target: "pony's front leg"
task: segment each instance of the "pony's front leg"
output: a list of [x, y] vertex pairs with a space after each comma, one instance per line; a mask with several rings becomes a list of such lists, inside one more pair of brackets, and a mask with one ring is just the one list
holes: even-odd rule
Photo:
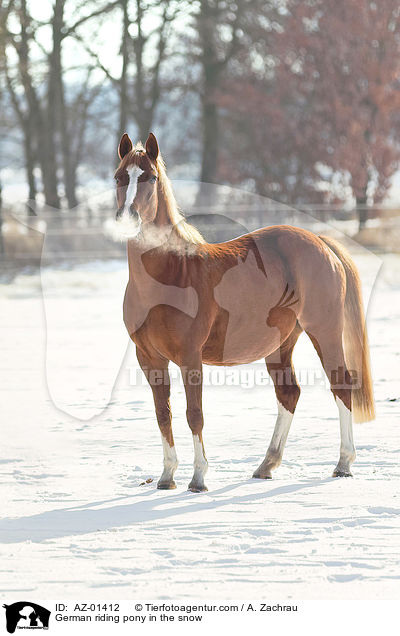
[[187, 420], [192, 433], [194, 448], [194, 473], [188, 488], [191, 492], [200, 492], [208, 490], [204, 482], [204, 476], [208, 467], [208, 463], [205, 454], [202, 433], [204, 423], [203, 419], [202, 404], [202, 368], [201, 355], [189, 359], [180, 367], [185, 388], [187, 403]]
[[157, 484], [157, 488], [166, 490], [177, 488], [173, 478], [178, 464], [177, 454], [175, 448], [171, 422], [170, 395], [170, 379], [168, 371], [168, 360], [161, 358], [152, 358], [146, 355], [137, 347], [137, 357], [140, 365], [152, 389], [157, 419], [161, 435], [164, 458], [164, 470]]

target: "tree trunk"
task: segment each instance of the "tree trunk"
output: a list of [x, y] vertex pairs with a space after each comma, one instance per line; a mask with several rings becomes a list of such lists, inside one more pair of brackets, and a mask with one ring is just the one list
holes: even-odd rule
[[2, 195], [2, 185], [0, 181], [0, 255], [4, 256], [5, 253], [3, 236], [2, 229], [3, 222], [2, 209], [2, 202], [3, 204]]
[[35, 160], [33, 146], [33, 139], [31, 133], [30, 127], [29, 123], [24, 130], [24, 138], [25, 156], [27, 179], [29, 191], [28, 193], [27, 214], [31, 216], [36, 214], [36, 199], [37, 193], [36, 182], [34, 174]]
[[[32, 151], [33, 138], [35, 138], [37, 146], [37, 154], [42, 176], [43, 190], [46, 204], [59, 209], [60, 205], [57, 190], [57, 181], [54, 146], [54, 138], [51, 134], [51, 127], [42, 109], [41, 103], [36, 93], [30, 70], [29, 47], [29, 31], [31, 18], [28, 12], [26, 0], [21, 0], [20, 22], [21, 28], [21, 39], [20, 46], [16, 48], [19, 59], [19, 71], [28, 107], [26, 136], [30, 138], [25, 149], [27, 153], [27, 164], [30, 198], [34, 199], [36, 192], [33, 176], [33, 159], [29, 156]], [[54, 106], [54, 95], [49, 95], [49, 102]]]
[[62, 162], [63, 164], [63, 177], [65, 193], [69, 209], [75, 208], [78, 204], [76, 196], [75, 185], [76, 180], [73, 171], [71, 159], [71, 139], [68, 128], [68, 115], [65, 100], [65, 95], [62, 70], [62, 46], [64, 22], [64, 10], [65, 0], [56, 0], [52, 22], [53, 48], [51, 57], [50, 80], [56, 98], [54, 104], [51, 105], [53, 112], [52, 117], [55, 117], [52, 121], [54, 128], [54, 138], [58, 129], [60, 134]]
[[128, 92], [127, 79], [129, 60], [129, 24], [130, 26], [128, 11], [128, 0], [121, 0], [121, 7], [123, 12], [122, 29], [121, 56], [122, 54], [122, 68], [119, 83], [119, 92], [120, 106], [119, 119], [118, 142], [124, 132], [127, 132], [129, 103], [128, 102]]
[[136, 122], [138, 126], [139, 132], [139, 138], [144, 144], [146, 140], [151, 129], [152, 124], [153, 120], [153, 112], [149, 109], [143, 109], [143, 112], [139, 114], [136, 118]]
[[60, 74], [59, 79], [59, 96], [60, 110], [59, 125], [61, 136], [63, 167], [63, 173], [65, 193], [69, 210], [73, 209], [79, 204], [76, 196], [76, 176], [74, 168], [72, 164], [71, 149], [71, 137], [68, 130], [68, 119], [67, 110], [65, 106], [64, 85]]
[[43, 182], [46, 204], [55, 208], [60, 208], [60, 201], [58, 193], [58, 187], [56, 157], [57, 107], [59, 104], [58, 84], [61, 39], [60, 19], [62, 25], [63, 5], [64, 0], [56, 0], [53, 11], [52, 26], [53, 47], [49, 59], [49, 71], [47, 93], [47, 97], [46, 122], [42, 129], [43, 139], [43, 150], [41, 154], [42, 162], [42, 169], [44, 169]]
[[366, 194], [356, 197], [356, 206], [359, 225], [358, 231], [361, 231], [365, 226], [368, 219], [367, 198]]
[[43, 187], [43, 191], [46, 205], [53, 208], [58, 209], [60, 208], [60, 199], [58, 193], [58, 184], [55, 161], [55, 155], [53, 146], [54, 140], [49, 130], [48, 133], [44, 132], [39, 140], [39, 145], [41, 146], [41, 150], [39, 154], [40, 158], [40, 164], [42, 176]]
[[35, 157], [35, 132], [32, 118], [32, 114], [28, 112], [23, 124], [25, 160], [27, 179], [29, 191], [28, 190], [27, 212], [28, 216], [34, 216], [36, 213], [36, 207], [37, 187], [34, 172], [36, 160]]
[[214, 200], [215, 189], [209, 186], [210, 183], [217, 183], [219, 138], [219, 115], [216, 100], [217, 89], [220, 84], [221, 74], [225, 66], [218, 56], [218, 42], [217, 23], [219, 16], [218, 2], [215, 6], [207, 0], [203, 0], [200, 4], [200, 13], [197, 19], [197, 28], [202, 52], [201, 57], [203, 80], [201, 104], [202, 112], [202, 156], [201, 163], [200, 184], [196, 200], [196, 206], [203, 206], [210, 205]]
[[196, 200], [196, 205], [203, 206], [209, 204], [214, 200], [215, 189], [208, 184], [217, 183], [218, 161], [218, 151], [219, 145], [218, 134], [219, 130], [218, 121], [218, 110], [216, 105], [212, 98], [209, 102], [205, 97], [203, 101], [202, 112], [203, 129], [202, 140], [202, 154], [200, 180], [200, 185]]
[[143, 34], [142, 25], [144, 10], [142, 0], [137, 0], [136, 5], [137, 17], [136, 15], [137, 35], [133, 41], [135, 58], [135, 65], [136, 69], [134, 85], [134, 115], [135, 121], [138, 127], [139, 137], [143, 143], [146, 141], [148, 132], [144, 129], [147, 127], [146, 108], [146, 93], [145, 86], [146, 72], [145, 72], [143, 56], [146, 39]]
[[27, 205], [27, 211], [28, 215], [35, 214], [36, 204], [36, 196], [37, 192], [34, 174], [35, 161], [34, 150], [35, 128], [32, 121], [32, 112], [28, 107], [26, 115], [20, 105], [19, 101], [11, 80], [6, 69], [5, 73], [8, 89], [14, 110], [20, 123], [23, 134], [24, 143], [25, 165], [27, 180], [29, 191]]
[[21, 45], [17, 50], [19, 57], [19, 68], [21, 79], [29, 109], [28, 118], [29, 134], [34, 133], [37, 145], [37, 155], [42, 177], [43, 191], [46, 205], [55, 208], [60, 208], [60, 203], [57, 190], [57, 180], [55, 150], [55, 140], [53, 120], [54, 119], [55, 97], [52, 84], [49, 79], [48, 98], [48, 107], [43, 110], [42, 106], [35, 89], [29, 67], [28, 36], [27, 31], [30, 21], [26, 6], [26, 0], [21, 0]]

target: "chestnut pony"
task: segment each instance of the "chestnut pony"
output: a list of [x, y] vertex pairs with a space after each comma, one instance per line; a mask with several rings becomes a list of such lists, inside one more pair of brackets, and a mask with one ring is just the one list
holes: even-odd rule
[[302, 330], [308, 334], [321, 360], [339, 411], [341, 440], [339, 461], [332, 476], [351, 476], [350, 467], [355, 458], [352, 428], [352, 415], [357, 422], [374, 419], [374, 404], [359, 275], [348, 253], [335, 241], [292, 226], [274, 226], [260, 229], [224, 243], [208, 244], [194, 227], [188, 224], [178, 209], [154, 135], [150, 133], [145, 145], [137, 144], [134, 148], [127, 134], [122, 136], [119, 146], [120, 163], [115, 175], [117, 186], [118, 218], [127, 213], [134, 231], [128, 243], [129, 277], [123, 307], [125, 325], [136, 347], [138, 361], [151, 387], [164, 450], [164, 468], [158, 484], [159, 489], [175, 489], [174, 474], [178, 464], [171, 424], [169, 360], [181, 368], [187, 401], [187, 420], [192, 433], [194, 446], [194, 473], [188, 489], [195, 492], [207, 490], [204, 477], [208, 466], [203, 445], [202, 364], [229, 365], [249, 363], [264, 357], [275, 386], [279, 414], [265, 458], [252, 477], [270, 479], [272, 470], [281, 464], [283, 451], [300, 392], [292, 362], [293, 349]]

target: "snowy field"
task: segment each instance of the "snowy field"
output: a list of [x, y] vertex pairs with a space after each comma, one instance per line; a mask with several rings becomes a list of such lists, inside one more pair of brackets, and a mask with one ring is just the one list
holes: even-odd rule
[[[331, 479], [339, 451], [339, 426], [335, 404], [326, 386], [305, 381], [282, 464], [270, 482], [250, 479], [264, 455], [274, 426], [276, 407], [272, 385], [253, 387], [241, 367], [243, 385], [205, 386], [205, 444], [210, 466], [206, 481], [210, 492], [195, 495], [186, 490], [192, 474], [192, 440], [185, 419], [183, 388], [176, 378], [172, 398], [175, 438], [180, 465], [176, 474], [176, 491], [157, 491], [155, 484], [162, 467], [162, 451], [149, 388], [140, 379], [132, 346], [119, 369], [128, 342], [120, 314], [127, 270], [123, 262], [99, 263], [44, 271], [45, 304], [39, 275], [19, 275], [12, 284], [1, 284], [0, 379], [3, 442], [0, 462], [2, 513], [0, 523], [1, 574], [0, 589], [2, 598], [68, 598], [235, 599], [239, 598], [314, 599], [390, 599], [398, 597], [399, 577], [400, 474], [399, 407], [400, 257], [386, 256], [369, 307], [369, 328], [378, 413], [377, 422], [355, 425], [357, 455], [353, 479]], [[296, 364], [304, 378], [310, 370], [318, 376], [320, 365], [306, 337], [297, 343]], [[373, 278], [368, 261], [360, 260], [363, 276]]]

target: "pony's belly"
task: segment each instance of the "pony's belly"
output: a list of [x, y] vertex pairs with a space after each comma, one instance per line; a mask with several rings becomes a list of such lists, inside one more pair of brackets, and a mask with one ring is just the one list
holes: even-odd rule
[[[248, 323], [241, 328], [230, 331], [229, 328], [223, 332], [217, 327], [211, 331], [210, 335], [203, 349], [203, 354], [202, 359], [205, 364], [216, 365], [233, 365], [250, 363], [270, 355], [279, 350], [280, 345], [282, 341], [282, 336], [280, 331], [274, 328], [270, 328], [264, 324], [262, 329], [252, 329]], [[284, 333], [284, 340], [288, 334]]]
[[252, 252], [244, 259], [239, 258], [239, 265], [226, 271], [220, 282], [213, 290], [214, 299], [218, 309], [209, 337], [203, 350], [204, 363], [227, 365], [247, 363], [269, 356], [277, 350], [293, 329], [297, 321], [296, 310], [293, 301], [298, 304], [293, 287], [281, 262], [274, 260], [268, 252], [262, 253], [262, 245], [258, 245], [265, 271], [260, 269]]

